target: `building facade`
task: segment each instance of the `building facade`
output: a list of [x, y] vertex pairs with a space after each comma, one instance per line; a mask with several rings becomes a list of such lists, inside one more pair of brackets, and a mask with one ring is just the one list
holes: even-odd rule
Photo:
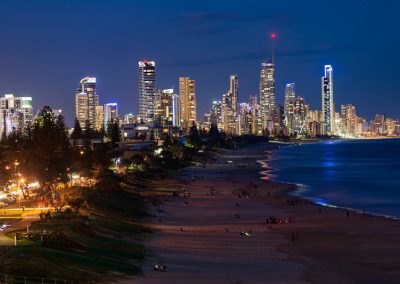
[[261, 113], [263, 121], [263, 128], [268, 129], [271, 134], [274, 131], [275, 123], [275, 111], [276, 107], [275, 92], [275, 66], [273, 62], [262, 62], [261, 66], [260, 77], [260, 97]]
[[193, 80], [188, 77], [179, 77], [179, 93], [180, 115], [180, 126], [187, 129], [191, 126], [192, 122], [196, 123], [196, 116], [197, 118], [196, 106], [195, 80]]
[[154, 61], [149, 61], [145, 60], [138, 62], [139, 80], [139, 115], [143, 120], [143, 121], [147, 123], [152, 121], [154, 116], [155, 99], [156, 91], [156, 65]]
[[289, 133], [292, 133], [293, 131], [294, 110], [295, 92], [295, 83], [288, 83], [290, 84], [286, 84], [285, 92], [284, 113], [284, 123]]
[[173, 89], [164, 89], [158, 91], [156, 95], [155, 104], [155, 120], [163, 126], [163, 127], [168, 126], [178, 126], [178, 120], [179, 113], [178, 98], [177, 94], [175, 94]]
[[106, 103], [108, 104], [104, 104], [104, 129], [107, 130], [107, 127], [109, 123], [114, 122], [119, 122], [118, 105], [117, 103]]
[[334, 134], [335, 130], [334, 112], [335, 112], [334, 106], [333, 85], [333, 70], [331, 65], [324, 65], [324, 75], [321, 79], [322, 93], [322, 107], [323, 117], [324, 129], [326, 135]]
[[95, 129], [97, 124], [96, 113], [96, 108], [99, 104], [99, 97], [96, 92], [96, 77], [86, 77], [81, 79], [78, 87], [76, 91], [75, 105], [76, 113], [76, 117], [78, 120], [82, 129], [85, 129], [87, 122], [89, 123], [91, 128]]
[[222, 96], [222, 103], [221, 108], [222, 116], [223, 128], [226, 133], [234, 135], [239, 134], [238, 117], [238, 77], [235, 75], [231, 75], [229, 79], [230, 85], [229, 91]]
[[12, 131], [21, 131], [32, 122], [33, 118], [32, 101], [32, 97], [16, 97], [12, 94], [6, 94], [5, 96], [0, 98], [0, 134], [4, 133], [7, 135]]

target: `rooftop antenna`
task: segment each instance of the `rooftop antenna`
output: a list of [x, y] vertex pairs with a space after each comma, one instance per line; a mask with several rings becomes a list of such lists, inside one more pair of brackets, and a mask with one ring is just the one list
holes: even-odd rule
[[276, 33], [272, 32], [274, 33], [271, 33], [272, 45], [272, 56], [271, 58], [273, 65], [275, 61], [275, 40], [277, 36]]

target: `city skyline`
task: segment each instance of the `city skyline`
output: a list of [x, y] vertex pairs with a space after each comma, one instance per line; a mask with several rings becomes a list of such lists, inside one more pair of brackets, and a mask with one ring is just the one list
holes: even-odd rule
[[[267, 3], [253, 3], [254, 10], [261, 11], [254, 14], [242, 4], [230, 8], [223, 0], [210, 9], [210, 2], [199, 5], [185, 3], [173, 8], [162, 2], [156, 2], [138, 7], [134, 4], [83, 3], [84, 8], [89, 5], [99, 19], [83, 30], [81, 22], [71, 23], [69, 12], [74, 11], [72, 19], [78, 19], [85, 9], [77, 9], [76, 4], [59, 1], [57, 4], [42, 0], [40, 10], [31, 3], [7, 3], [2, 6], [1, 20], [4, 24], [0, 31], [6, 44], [0, 57], [5, 67], [0, 72], [0, 94], [12, 93], [18, 96], [33, 97], [35, 110], [47, 104], [64, 110], [69, 127], [73, 120], [74, 106], [69, 103], [78, 79], [87, 76], [98, 77], [98, 93], [104, 103], [117, 101], [121, 107], [120, 113], [135, 113], [138, 107], [137, 96], [137, 61], [150, 58], [157, 62], [158, 89], [173, 88], [178, 90], [178, 76], [188, 76], [197, 80], [198, 113], [205, 112], [213, 100], [226, 90], [225, 78], [231, 74], [236, 74], [240, 80], [239, 102], [244, 101], [251, 95], [257, 95], [259, 64], [270, 56], [271, 46], [268, 36], [271, 32], [277, 32], [276, 51], [276, 101], [283, 104], [285, 83], [296, 82], [297, 95], [305, 97], [314, 109], [320, 104], [320, 66], [331, 64], [335, 70], [335, 100], [338, 105], [352, 103], [358, 107], [358, 112], [370, 120], [378, 112], [385, 112], [388, 116], [398, 117], [397, 108], [387, 102], [395, 99], [397, 94], [394, 77], [397, 57], [392, 57], [400, 41], [388, 17], [382, 18], [381, 14], [392, 13], [399, 4], [390, 2], [384, 8], [369, 1], [354, 3], [338, 3], [333, 10], [327, 10], [326, 18], [334, 19], [335, 12], [343, 10], [341, 22], [329, 21], [314, 13], [312, 18], [301, 25], [302, 34], [296, 27], [312, 8], [325, 9], [317, 6], [315, 1], [299, 4], [290, 1], [285, 5], [275, 3], [271, 11]], [[159, 42], [168, 40], [170, 44], [162, 48], [135, 25], [143, 20], [145, 10], [151, 10], [154, 20], [148, 28]], [[357, 11], [357, 17], [365, 18], [371, 9], [383, 20], [372, 23], [364, 20], [364, 26], [360, 26], [353, 20], [349, 26], [350, 15]], [[28, 40], [34, 37], [40, 39], [49, 38], [45, 47], [40, 40], [32, 42], [28, 50], [20, 39]], [[176, 43], [180, 40], [186, 40], [187, 56], [183, 57], [182, 48]], [[89, 36], [90, 44], [71, 44]], [[357, 46], [346, 44], [352, 36]], [[384, 54], [380, 53], [380, 44], [388, 48]], [[112, 11], [121, 12], [116, 20], [112, 15]], [[232, 35], [241, 40], [232, 45]], [[57, 81], [57, 88], [52, 87], [49, 81]], [[241, 27], [226, 23], [241, 22]], [[11, 19], [19, 24], [6, 25]], [[377, 93], [386, 100], [376, 100]], [[141, 45], [142, 40], [149, 40], [148, 44]], [[163, 33], [156, 30], [165, 26]], [[379, 43], [374, 37], [380, 37]], [[210, 46], [204, 47], [204, 41]], [[392, 64], [387, 64], [390, 57]], [[219, 18], [225, 19], [222, 24]], [[55, 13], [47, 13], [52, 9]], [[336, 36], [331, 36], [333, 30]]]

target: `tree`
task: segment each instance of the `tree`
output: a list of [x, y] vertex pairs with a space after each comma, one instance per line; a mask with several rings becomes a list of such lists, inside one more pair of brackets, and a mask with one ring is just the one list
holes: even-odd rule
[[189, 142], [195, 146], [197, 146], [201, 143], [200, 138], [196, 123], [193, 121], [191, 126], [189, 130]]
[[170, 148], [172, 144], [172, 140], [170, 136], [171, 135], [166, 134], [168, 135], [165, 135], [163, 144], [162, 148], [163, 146], [163, 150], [166, 150]]
[[79, 121], [76, 117], [74, 123], [74, 128], [72, 133], [71, 136], [72, 139], [81, 139], [83, 138], [83, 134], [82, 129], [80, 125]]
[[121, 189], [121, 185], [122, 179], [112, 171], [108, 169], [106, 169], [100, 173], [98, 180], [97, 178], [96, 188], [101, 191], [112, 191], [119, 190]]
[[49, 106], [45, 106], [39, 113], [39, 114], [33, 125], [30, 158], [33, 162], [31, 171], [41, 184], [49, 188], [50, 188], [59, 182], [66, 182], [68, 179], [67, 169], [71, 162], [70, 157], [71, 150], [69, 145], [67, 133], [64, 122], [64, 119], [61, 115], [56, 117]]
[[109, 143], [99, 143], [94, 146], [93, 153], [93, 157], [94, 167], [97, 168], [98, 172], [101, 172], [108, 168], [111, 164], [112, 154], [112, 150]]
[[[11, 171], [10, 173], [11, 168], [7, 165], [7, 161], [5, 160], [4, 153], [4, 145], [2, 144], [0, 144], [0, 187], [3, 186], [5, 186], [8, 182], [11, 176]], [[2, 140], [3, 142], [3, 139]]]
[[208, 134], [209, 142], [210, 146], [217, 146], [219, 144], [221, 137], [220, 133], [216, 124], [211, 124], [211, 126]]
[[107, 130], [107, 136], [111, 141], [112, 148], [114, 149], [118, 146], [118, 142], [122, 141], [121, 140], [121, 136], [120, 129], [118, 121], [111, 121], [108, 123]]
[[86, 139], [93, 139], [94, 137], [94, 132], [92, 128], [92, 126], [89, 120], [86, 120], [85, 123], [85, 128], [83, 132], [83, 138]]

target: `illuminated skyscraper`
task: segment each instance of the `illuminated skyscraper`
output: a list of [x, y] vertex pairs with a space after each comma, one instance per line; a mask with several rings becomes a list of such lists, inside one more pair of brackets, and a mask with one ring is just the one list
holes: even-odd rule
[[196, 122], [196, 107], [195, 84], [195, 80], [191, 80], [190, 78], [186, 77], [179, 77], [179, 89], [180, 111], [180, 126], [184, 128], [189, 128], [192, 122]]
[[222, 102], [220, 101], [214, 101], [212, 102], [211, 111], [211, 115], [210, 120], [211, 118], [211, 124], [213, 124], [217, 126], [218, 128], [222, 128], [222, 119], [221, 106]]
[[305, 134], [303, 133], [307, 131], [306, 123], [306, 119], [308, 115], [308, 112], [309, 106], [305, 104], [304, 100], [302, 97], [298, 97], [294, 99], [293, 100], [293, 119], [291, 125], [292, 123], [292, 132], [290, 133], [297, 133], [295, 134], [300, 135]]
[[351, 104], [346, 104], [348, 105], [341, 105], [341, 114], [342, 126], [341, 133], [339, 134], [349, 137], [354, 137], [356, 134], [357, 129], [358, 125], [358, 119], [355, 106]]
[[276, 105], [275, 98], [275, 67], [274, 63], [270, 62], [262, 62], [261, 66], [260, 77], [260, 103], [262, 111], [263, 122], [264, 128], [268, 128], [271, 132], [274, 127], [275, 109]]
[[224, 131], [230, 134], [238, 134], [238, 122], [237, 118], [238, 114], [238, 77], [235, 75], [230, 75], [230, 87], [227, 93], [223, 94], [222, 105], [222, 116]]
[[76, 91], [76, 116], [83, 130], [86, 126], [86, 122], [89, 122], [91, 128], [95, 128], [97, 123], [96, 116], [96, 108], [99, 104], [99, 97], [96, 92], [96, 77], [86, 77], [81, 79], [80, 83]]
[[321, 79], [322, 91], [322, 106], [324, 129], [324, 134], [332, 134], [335, 132], [334, 109], [333, 86], [333, 70], [331, 65], [324, 65], [324, 75]]
[[145, 60], [138, 62], [139, 70], [139, 116], [146, 122], [151, 122], [154, 116], [154, 109], [156, 89], [156, 84], [155, 61], [149, 61]]
[[108, 103], [104, 105], [104, 129], [107, 130], [108, 123], [113, 122], [118, 122], [118, 104], [116, 103]]
[[166, 89], [162, 90], [159, 90], [156, 95], [155, 104], [155, 119], [160, 122], [162, 126], [178, 126], [178, 117], [179, 113], [178, 106], [178, 98], [177, 94], [175, 94], [173, 89]]
[[24, 129], [28, 124], [32, 122], [33, 118], [32, 105], [32, 97], [16, 97], [12, 94], [6, 94], [4, 97], [0, 98], [0, 134], [1, 136], [4, 132], [8, 135], [12, 130], [20, 131]]
[[104, 107], [102, 106], [96, 106], [96, 128], [97, 130], [101, 130], [104, 126]]
[[284, 119], [285, 125], [288, 129], [289, 133], [291, 133], [293, 128], [294, 112], [295, 89], [295, 83], [288, 83], [290, 84], [286, 84], [285, 94], [284, 113], [285, 121]]

